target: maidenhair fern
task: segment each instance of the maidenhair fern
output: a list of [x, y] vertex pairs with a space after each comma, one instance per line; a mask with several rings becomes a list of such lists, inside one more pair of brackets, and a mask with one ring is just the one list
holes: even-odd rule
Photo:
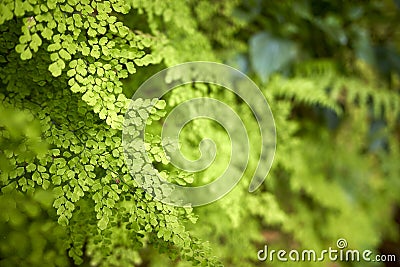
[[[69, 266], [73, 265], [118, 266], [250, 266], [259, 264], [256, 252], [266, 244], [282, 248], [325, 249], [344, 237], [353, 248], [377, 250], [383, 237], [396, 237], [399, 233], [392, 219], [393, 207], [399, 204], [399, 145], [398, 130], [400, 108], [398, 72], [388, 68], [381, 70], [366, 59], [373, 58], [373, 41], [366, 38], [368, 31], [376, 31], [377, 38], [388, 41], [387, 25], [379, 21], [372, 25], [368, 15], [375, 14], [395, 18], [392, 4], [330, 3], [325, 7], [313, 1], [210, 1], [82, 0], [3, 0], [0, 4], [0, 223], [0, 266]], [[209, 183], [225, 168], [230, 156], [230, 145], [225, 131], [213, 122], [201, 120], [191, 122], [189, 130], [182, 129], [181, 137], [183, 154], [192, 159], [199, 157], [198, 144], [205, 136], [214, 138], [220, 152], [211, 168], [198, 173], [191, 173], [176, 169], [163, 151], [160, 132], [165, 114], [184, 101], [196, 97], [212, 97], [224, 102], [241, 115], [251, 140], [249, 164], [242, 181], [226, 196], [213, 204], [198, 208], [169, 206], [155, 200], [139, 186], [126, 165], [122, 145], [124, 115], [131, 103], [135, 109], [128, 116], [134, 130], [147, 128], [144, 144], [150, 161], [164, 179], [180, 185], [198, 185]], [[253, 194], [248, 193], [249, 180], [258, 160], [260, 136], [254, 116], [248, 106], [233, 93], [213, 85], [186, 84], [159, 100], [145, 99], [132, 102], [130, 98], [141, 82], [159, 70], [183, 62], [197, 60], [226, 61], [248, 74], [258, 85], [270, 104], [277, 130], [277, 152], [267, 181]], [[145, 174], [144, 155], [134, 155], [135, 176]], [[280, 266], [288, 263], [271, 262], [271, 266]], [[319, 267], [330, 263], [308, 263]]]
[[[139, 249], [149, 244], [187, 260], [215, 265], [215, 260], [206, 253], [207, 247], [187, 232], [183, 223], [193, 217], [192, 210], [171, 207], [155, 202], [137, 187], [124, 164], [122, 152], [120, 131], [124, 112], [129, 102], [122, 92], [122, 79], [135, 72], [136, 68], [160, 61], [160, 54], [154, 56], [150, 51], [157, 48], [158, 37], [147, 33], [135, 32], [118, 20], [118, 14], [126, 14], [133, 6], [119, 1], [80, 2], [76, 1], [11, 1], [1, 3], [1, 53], [3, 57], [0, 73], [2, 82], [1, 100], [6, 109], [27, 111], [38, 125], [38, 129], [43, 140], [34, 140], [41, 145], [45, 143], [48, 147], [48, 152], [36, 151], [29, 157], [24, 157], [27, 149], [20, 146], [2, 146], [2, 158], [6, 158], [7, 170], [1, 171], [1, 184], [4, 197], [21, 192], [32, 194], [40, 188], [53, 193], [55, 198], [52, 205], [57, 211], [52, 216], [65, 228], [66, 234], [61, 245], [77, 264], [82, 263], [89, 256], [91, 264], [102, 266], [136, 264], [140, 262]], [[15, 118], [11, 117], [2, 122], [4, 142], [9, 138], [13, 138], [11, 124]], [[27, 127], [23, 138], [27, 143], [35, 132]], [[19, 128], [26, 127], [26, 123], [20, 122]], [[155, 109], [153, 119], [159, 118]], [[159, 155], [151, 150], [156, 160]], [[10, 258], [10, 264], [19, 260]]]

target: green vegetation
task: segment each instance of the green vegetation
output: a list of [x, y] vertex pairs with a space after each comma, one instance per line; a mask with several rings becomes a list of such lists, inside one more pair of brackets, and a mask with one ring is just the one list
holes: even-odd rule
[[[99, 1], [83, 0], [1, 0], [0, 8], [0, 266], [258, 266], [257, 253], [266, 244], [277, 249], [314, 249], [318, 251], [336, 246], [336, 239], [345, 238], [351, 249], [371, 249], [376, 255], [384, 242], [399, 242], [399, 227], [395, 220], [400, 201], [400, 117], [400, 4], [399, 0], [349, 1], [303, 0], [299, 1], [225, 0], [216, 1], [114, 0]], [[246, 175], [229, 195], [214, 203], [194, 209], [174, 207], [155, 201], [136, 184], [125, 165], [121, 143], [123, 118], [133, 93], [143, 81], [160, 70], [179, 63], [197, 60], [223, 62], [236, 67], [254, 80], [268, 100], [275, 119], [277, 131], [277, 150], [270, 174], [262, 186], [254, 193], [247, 192], [251, 175]], [[138, 125], [149, 124], [148, 145], [151, 160], [166, 179], [182, 185], [207, 183], [226, 167], [230, 148], [225, 131], [214, 123], [203, 120], [192, 121], [190, 130], [183, 130], [181, 138], [184, 154], [191, 158], [198, 158], [198, 143], [204, 136], [213, 138], [221, 152], [209, 170], [192, 174], [173, 168], [161, 150], [160, 128], [163, 116], [180, 102], [195, 97], [213, 97], [222, 101], [241, 114], [253, 143], [248, 173], [253, 172], [258, 158], [257, 146], [259, 139], [255, 120], [247, 106], [227, 90], [209, 85], [189, 84], [167, 95], [155, 109], [147, 109], [150, 99], [137, 104]], [[366, 266], [363, 262], [337, 262], [341, 266]], [[273, 261], [270, 266], [291, 266], [295, 263]], [[328, 262], [307, 263], [307, 266], [333, 266]], [[375, 261], [371, 266], [385, 266]]]

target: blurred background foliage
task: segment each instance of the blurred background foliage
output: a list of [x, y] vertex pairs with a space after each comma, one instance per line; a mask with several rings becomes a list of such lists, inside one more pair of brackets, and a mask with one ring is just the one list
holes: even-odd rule
[[[396, 26], [400, 20], [398, 2], [392, 1], [260, 1], [199, 1], [194, 8], [199, 28], [209, 39], [213, 50], [223, 61], [236, 67], [257, 81], [270, 103], [276, 121], [278, 142], [274, 165], [268, 178], [262, 189], [253, 195], [246, 192], [248, 181], [242, 183], [219, 202], [197, 209], [199, 220], [191, 229], [209, 242], [227, 266], [258, 266], [254, 251], [266, 244], [274, 248], [301, 249], [313, 248], [320, 250], [335, 245], [336, 239], [345, 238], [352, 249], [373, 249], [374, 253], [399, 254], [399, 156], [399, 116], [400, 32]], [[250, 113], [228, 93], [209, 86], [207, 93], [195, 88], [174, 92], [167, 104], [175, 103], [194, 96], [210, 96], [224, 100], [241, 113], [248, 129], [255, 129]], [[203, 122], [193, 122], [191, 132], [184, 134], [182, 144], [193, 144], [185, 151], [195, 159], [197, 155], [196, 145], [205, 135], [220, 139], [217, 128]], [[216, 169], [198, 174], [195, 181], [207, 181], [216, 173], [222, 172], [226, 166], [220, 163]], [[306, 266], [364, 266], [366, 263], [307, 263]], [[266, 266], [284, 266], [289, 263], [269, 262]], [[227, 146], [219, 150], [229, 154], [229, 144], [218, 142]], [[257, 144], [257, 132], [252, 132], [252, 140]], [[258, 154], [254, 149], [252, 160], [256, 162]], [[256, 167], [250, 165], [248, 175]], [[371, 266], [385, 265], [372, 262]]]
[[[218, 202], [194, 209], [198, 222], [182, 222], [193, 236], [209, 243], [212, 253], [226, 266], [292, 266], [296, 263], [278, 262], [260, 263], [257, 259], [257, 253], [266, 244], [274, 249], [314, 249], [318, 251], [336, 246], [336, 239], [346, 238], [350, 249], [371, 249], [375, 253], [394, 254], [400, 258], [400, 178], [400, 29], [400, 4], [399, 0], [357, 1], [302, 0], [298, 1], [228, 0], [204, 1], [179, 1], [167, 4], [163, 1], [131, 1], [132, 8], [128, 14], [115, 14], [122, 22], [133, 30], [151, 35], [157, 40], [151, 47], [151, 53], [160, 59], [138, 69], [124, 81], [123, 93], [129, 98], [141, 83], [159, 70], [178, 63], [195, 60], [214, 60], [232, 65], [251, 77], [267, 97], [275, 118], [277, 130], [277, 149], [273, 166], [265, 183], [253, 195], [247, 192], [249, 177], [245, 177], [235, 189]], [[41, 191], [18, 193], [4, 185], [1, 192], [0, 256], [1, 266], [73, 265], [79, 263], [68, 258], [82, 257], [83, 264], [88, 264], [92, 256], [83, 251], [65, 252], [68, 247], [62, 241], [75, 230], [57, 224], [57, 216], [51, 205], [54, 200], [51, 194]], [[21, 175], [26, 166], [13, 166], [4, 151], [20, 155], [19, 162], [29, 162], [31, 158], [47, 150], [40, 138], [40, 125], [29, 113], [5, 105], [0, 107], [0, 170], [2, 174], [16, 172], [15, 176]], [[222, 100], [241, 113], [248, 129], [256, 129], [254, 118], [247, 107], [226, 90], [212, 86], [188, 85], [166, 97], [167, 111], [187, 98], [202, 96], [213, 97]], [[171, 248], [174, 244], [160, 245], [156, 242], [147, 241], [132, 250], [139, 252], [139, 259], [129, 263], [139, 266], [191, 266], [195, 261], [182, 261]], [[190, 131], [182, 131], [181, 140], [188, 156], [194, 158], [198, 157], [197, 143], [205, 136], [213, 137], [227, 156], [230, 147], [223, 130], [214, 124], [200, 120], [192, 123]], [[194, 185], [207, 182], [225, 167], [223, 158], [209, 170], [196, 174], [192, 180], [181, 174], [170, 177], [176, 182], [192, 181]], [[258, 132], [250, 130], [252, 151], [248, 173], [253, 171], [257, 162]], [[327, 262], [296, 264], [300, 266], [366, 266], [363, 262]], [[367, 266], [399, 266], [394, 263], [375, 262]], [[114, 252], [99, 251], [96, 259], [107, 257]], [[158, 169], [173, 172], [172, 166], [159, 164]], [[93, 202], [82, 201], [80, 211]], [[91, 212], [87, 224], [94, 224], [94, 216]], [[156, 132], [161, 125], [153, 124], [151, 131]], [[75, 221], [86, 216], [76, 214]], [[86, 227], [76, 223], [70, 223], [75, 227]], [[96, 231], [92, 226], [88, 232]], [[7, 56], [1, 55], [0, 62]]]

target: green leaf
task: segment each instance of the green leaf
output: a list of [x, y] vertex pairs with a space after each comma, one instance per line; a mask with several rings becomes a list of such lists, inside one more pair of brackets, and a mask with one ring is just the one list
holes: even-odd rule
[[54, 77], [57, 77], [61, 75], [62, 71], [61, 67], [56, 63], [58, 62], [53, 62], [53, 63], [49, 65], [48, 69]]
[[62, 196], [62, 197], [56, 199], [53, 204], [53, 207], [58, 208], [66, 202], [66, 201], [65, 197]]
[[66, 60], [71, 60], [71, 56], [65, 49], [61, 49], [59, 52], [60, 57]]
[[70, 88], [72, 92], [76, 93], [78, 92], [82, 92], [82, 88], [80, 87], [78, 83], [74, 83], [71, 87], [72, 88]]
[[81, 48], [83, 49], [81, 50], [83, 55], [86, 56], [88, 56], [90, 52], [90, 48], [86, 46]]
[[252, 66], [254, 70], [262, 80], [264, 82], [268, 81], [270, 75], [276, 71], [281, 70], [294, 60], [297, 54], [297, 47], [293, 42], [275, 37], [266, 32], [262, 32], [253, 36], [250, 40], [249, 48], [250, 52], [250, 61]]
[[51, 183], [47, 180], [44, 180], [42, 184], [42, 188], [45, 190], [47, 190], [49, 188], [50, 184]]
[[136, 70], [134, 66], [133, 62], [129, 62], [125, 64], [127, 65], [126, 66], [129, 73], [132, 74], [136, 72]]
[[94, 166], [92, 165], [85, 165], [85, 170], [88, 172], [90, 172], [94, 170]]
[[36, 165], [32, 163], [30, 163], [26, 168], [28, 172], [32, 172], [32, 171], [36, 170]]
[[166, 103], [165, 100], [158, 100], [155, 106], [157, 109], [164, 109], [166, 107]]
[[42, 32], [42, 37], [48, 40], [52, 40], [51, 39], [53, 35], [53, 31], [50, 28], [46, 27]]
[[[71, 77], [75, 76], [76, 72], [76, 70], [75, 69], [71, 69], [67, 71], [67, 76]], [[73, 78], [71, 78], [68, 83], [71, 87], [73, 84], [75, 84], [75, 79]]]
[[88, 35], [91, 37], [95, 37], [97, 35], [97, 31], [95, 29], [91, 28], [89, 28], [88, 31]]
[[99, 58], [100, 56], [100, 50], [97, 48], [93, 48], [91, 51], [90, 55], [95, 58]]
[[20, 54], [24, 52], [27, 46], [26, 44], [19, 44], [17, 45], [16, 45], [15, 49], [17, 53], [21, 53]]
[[47, 49], [50, 53], [51, 52], [57, 51], [61, 49], [61, 44], [57, 42], [56, 43], [50, 44]]
[[40, 165], [37, 167], [39, 172], [44, 173], [42, 172], [46, 172], [46, 168], [43, 166]]
[[31, 42], [31, 36], [28, 32], [28, 34], [20, 36], [19, 40], [21, 44], [24, 44], [29, 42], [30, 40]]
[[60, 217], [58, 219], [58, 223], [63, 226], [67, 226], [69, 223], [69, 222], [66, 216], [64, 215], [60, 215]]
[[32, 40], [30, 44], [30, 46], [35, 52], [39, 49], [37, 48], [42, 45], [42, 41], [38, 34], [36, 33], [32, 35]]
[[99, 220], [98, 224], [98, 228], [99, 226], [100, 230], [105, 230], [107, 227], [109, 220], [109, 218], [105, 216], [104, 216]]
[[57, 175], [53, 175], [51, 178], [51, 179], [53, 182], [53, 184], [58, 185], [62, 184], [61, 183], [61, 177]]
[[41, 179], [40, 176], [39, 172], [37, 171], [35, 171], [32, 176], [32, 180], [35, 181], [39, 181]]
[[178, 235], [174, 235], [172, 239], [172, 240], [176, 245], [180, 247], [183, 246], [184, 243], [182, 237], [181, 239]]
[[32, 58], [32, 54], [29, 48], [27, 48], [23, 51], [25, 52], [22, 52], [20, 56], [22, 60], [27, 60]]

